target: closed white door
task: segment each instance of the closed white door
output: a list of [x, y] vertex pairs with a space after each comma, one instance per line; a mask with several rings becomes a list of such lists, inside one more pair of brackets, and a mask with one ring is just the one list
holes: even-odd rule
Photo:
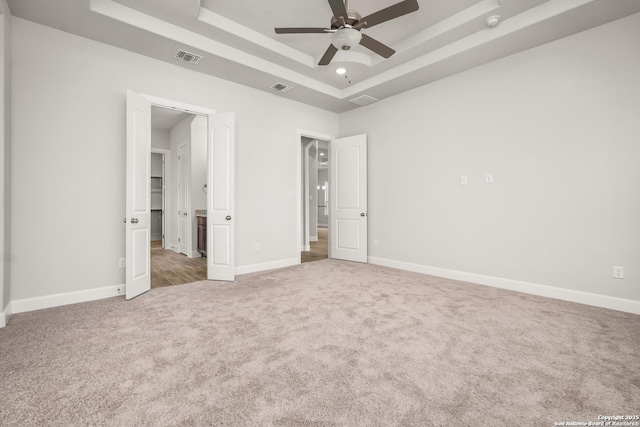
[[209, 190], [207, 196], [207, 247], [208, 279], [213, 280], [233, 281], [235, 277], [235, 249], [234, 240], [235, 236], [234, 187], [234, 113], [229, 113], [209, 114], [208, 121], [208, 174], [207, 185]]
[[126, 186], [126, 210], [125, 214], [126, 232], [126, 296], [127, 300], [150, 290], [150, 199], [151, 107], [150, 102], [133, 91], [127, 91], [127, 124], [126, 143], [127, 147]]
[[366, 134], [332, 140], [330, 144], [330, 160], [329, 164], [330, 174], [329, 206], [330, 210], [330, 242], [329, 254], [330, 258], [361, 262], [367, 262], [367, 146]]
[[188, 256], [188, 248], [190, 232], [189, 221], [190, 216], [189, 211], [189, 196], [190, 192], [189, 177], [190, 174], [189, 169], [189, 148], [188, 144], [179, 145], [178, 152], [178, 240], [179, 252]]

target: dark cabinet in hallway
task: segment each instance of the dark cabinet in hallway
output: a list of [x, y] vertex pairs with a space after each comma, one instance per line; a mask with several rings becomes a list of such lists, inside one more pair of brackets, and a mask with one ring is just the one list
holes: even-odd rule
[[207, 240], [206, 234], [207, 222], [207, 217], [201, 216], [197, 216], [197, 228], [198, 226], [197, 235], [197, 242], [198, 240], [197, 248], [198, 252], [202, 254], [205, 258], [207, 255], [207, 244], [206, 240]]

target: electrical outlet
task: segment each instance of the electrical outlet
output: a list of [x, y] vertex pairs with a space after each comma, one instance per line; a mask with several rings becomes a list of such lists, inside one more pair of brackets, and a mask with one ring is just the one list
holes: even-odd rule
[[126, 268], [126, 258], [119, 258], [118, 268], [122, 269], [125, 268]]
[[373, 242], [373, 246], [376, 247], [378, 246], [378, 242], [377, 239], [374, 239]]
[[613, 277], [619, 279], [623, 279], [624, 277], [624, 267], [620, 266], [614, 266], [613, 269]]
[[486, 174], [485, 177], [485, 183], [487, 184], [491, 184], [493, 183], [493, 179], [492, 174]]
[[260, 250], [260, 244], [256, 243], [255, 243], [254, 247], [254, 251], [257, 252], [261, 251]]
[[461, 183], [462, 185], [466, 185], [468, 184], [468, 180], [467, 176], [461, 176]]

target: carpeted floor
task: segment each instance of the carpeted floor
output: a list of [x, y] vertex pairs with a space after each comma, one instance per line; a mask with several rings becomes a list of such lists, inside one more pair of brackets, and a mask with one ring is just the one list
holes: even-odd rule
[[240, 276], [235, 283], [203, 282], [154, 289], [129, 302], [116, 298], [15, 315], [0, 333], [0, 426], [161, 426], [165, 425], [354, 426], [554, 426], [554, 422], [597, 421], [597, 416], [640, 413], [640, 316], [369, 265], [326, 260], [273, 271]]

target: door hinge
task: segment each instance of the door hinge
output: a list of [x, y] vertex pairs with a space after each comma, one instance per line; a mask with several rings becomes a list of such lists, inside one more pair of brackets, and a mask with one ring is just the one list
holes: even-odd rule
[[180, 236], [178, 239], [178, 242], [180, 242]]

